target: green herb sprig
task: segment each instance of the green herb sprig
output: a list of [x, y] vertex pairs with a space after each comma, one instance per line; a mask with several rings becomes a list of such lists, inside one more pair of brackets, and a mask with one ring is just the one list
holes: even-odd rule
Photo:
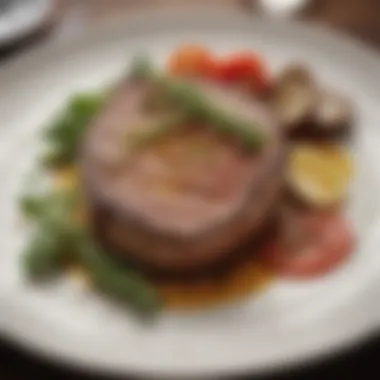
[[83, 93], [75, 96], [70, 99], [60, 112], [46, 129], [44, 133], [44, 137], [47, 147], [46, 152], [42, 158], [43, 164], [48, 167], [53, 168], [64, 166], [73, 163], [76, 157], [79, 144], [86, 129], [90, 122], [100, 110], [104, 102], [104, 94], [96, 93]]

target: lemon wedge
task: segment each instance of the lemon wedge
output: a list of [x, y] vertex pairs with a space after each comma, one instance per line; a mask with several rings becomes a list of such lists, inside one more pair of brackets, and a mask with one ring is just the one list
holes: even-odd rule
[[289, 160], [287, 178], [290, 186], [294, 193], [312, 205], [319, 207], [326, 207], [336, 205], [342, 202], [345, 198], [347, 194], [349, 185], [354, 173], [352, 158], [350, 154], [346, 148], [332, 144], [325, 145], [297, 144], [291, 150]]

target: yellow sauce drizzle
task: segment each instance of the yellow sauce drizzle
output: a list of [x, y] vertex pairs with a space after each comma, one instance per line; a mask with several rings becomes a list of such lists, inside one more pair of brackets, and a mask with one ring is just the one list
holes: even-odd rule
[[163, 284], [157, 283], [158, 292], [163, 298], [165, 307], [171, 309], [186, 309], [205, 308], [210, 307], [240, 299], [252, 293], [257, 293], [263, 291], [271, 283], [274, 278], [273, 274], [259, 262], [255, 260], [245, 262], [238, 266], [222, 281], [217, 281], [201, 284]]

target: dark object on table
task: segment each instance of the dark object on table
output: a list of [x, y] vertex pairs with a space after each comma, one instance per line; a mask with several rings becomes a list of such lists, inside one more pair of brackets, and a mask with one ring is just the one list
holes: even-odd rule
[[[241, 380], [318, 380], [363, 379], [363, 373], [370, 368], [376, 368], [380, 358], [380, 341], [379, 337], [375, 337], [364, 346], [360, 345], [349, 353], [346, 353], [334, 358], [327, 362], [312, 365], [295, 370], [290, 370], [280, 375], [271, 374], [260, 376], [241, 376], [226, 378], [226, 380], [232, 379]], [[17, 347], [5, 341], [0, 341], [0, 374], [2, 380], [24, 380], [34, 376], [40, 380], [131, 380], [138, 380], [133, 377], [126, 378], [126, 377], [121, 378], [91, 373], [85, 374], [82, 372], [71, 369], [63, 368], [59, 365], [45, 362], [35, 356], [27, 355]]]
[[19, 51], [21, 48], [29, 46], [32, 42], [37, 41], [41, 38], [46, 35], [55, 21], [55, 12], [57, 5], [57, 0], [0, 0], [0, 58], [6, 55], [7, 57], [13, 52]]

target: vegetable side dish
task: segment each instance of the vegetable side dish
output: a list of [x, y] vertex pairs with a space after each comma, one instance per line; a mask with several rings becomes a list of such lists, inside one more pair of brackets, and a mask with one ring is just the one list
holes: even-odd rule
[[152, 316], [163, 306], [198, 306], [218, 303], [262, 288], [278, 276], [304, 278], [324, 274], [336, 267], [351, 253], [354, 243], [353, 232], [341, 213], [353, 173], [351, 157], [343, 143], [350, 134], [354, 120], [353, 106], [343, 95], [320, 87], [309, 69], [299, 64], [289, 65], [274, 79], [259, 54], [240, 52], [219, 58], [204, 46], [184, 45], [173, 51], [163, 71], [159, 69], [146, 57], [136, 57], [123, 81], [101, 93], [80, 94], [73, 97], [44, 133], [47, 149], [40, 165], [54, 177], [51, 190], [42, 194], [25, 194], [20, 201], [21, 209], [33, 226], [33, 236], [23, 256], [23, 267], [28, 278], [41, 281], [64, 272], [80, 277], [88, 284], [127, 304], [142, 315]]

